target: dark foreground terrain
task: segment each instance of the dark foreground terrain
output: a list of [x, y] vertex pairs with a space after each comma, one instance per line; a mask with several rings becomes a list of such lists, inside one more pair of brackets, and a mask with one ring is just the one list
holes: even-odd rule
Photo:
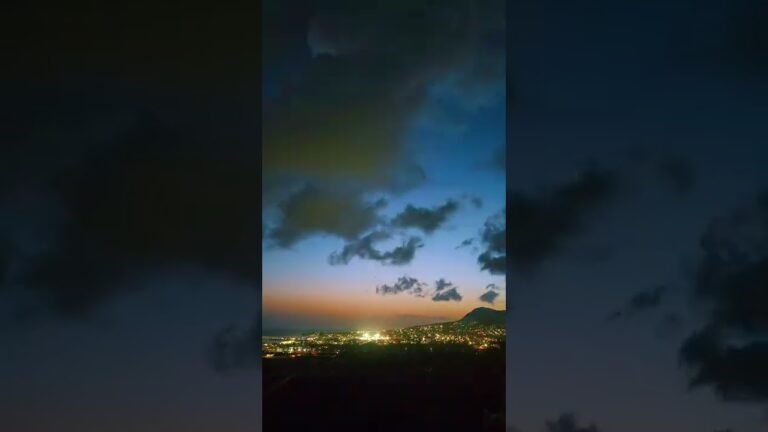
[[318, 358], [308, 357], [263, 359], [263, 432], [298, 431], [458, 431], [463, 432], [504, 431], [505, 358], [503, 349], [479, 351], [463, 346], [396, 345], [392, 346], [365, 345], [349, 348], [336, 358]]

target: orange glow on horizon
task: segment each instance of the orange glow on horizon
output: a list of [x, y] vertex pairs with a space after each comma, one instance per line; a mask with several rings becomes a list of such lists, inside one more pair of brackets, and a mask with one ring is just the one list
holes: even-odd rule
[[476, 300], [471, 300], [467, 298], [461, 302], [435, 302], [428, 298], [416, 298], [406, 295], [394, 296], [381, 296], [364, 293], [346, 296], [330, 295], [321, 293], [269, 294], [264, 291], [262, 307], [265, 314], [278, 314], [308, 316], [321, 316], [348, 319], [356, 319], [390, 317], [409, 315], [437, 318], [459, 319], [472, 309], [481, 306], [489, 306]]

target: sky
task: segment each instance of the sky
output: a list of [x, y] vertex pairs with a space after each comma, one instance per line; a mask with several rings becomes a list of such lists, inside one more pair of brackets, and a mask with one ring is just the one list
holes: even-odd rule
[[[478, 8], [461, 2], [415, 5], [411, 2], [383, 2], [375, 14], [348, 1], [316, 7], [313, 2], [273, 2], [212, 5], [204, 2], [130, 2], [95, 5], [14, 4], [2, 15], [0, 44], [10, 63], [0, 71], [0, 149], [0, 383], [0, 429], [19, 431], [259, 431], [261, 305], [274, 306], [279, 327], [305, 325], [295, 315], [307, 307], [306, 326], [395, 326], [458, 318], [479, 304], [504, 307], [499, 250], [503, 240], [495, 231], [504, 200], [504, 22], [499, 1]], [[477, 249], [456, 247], [471, 237]], [[423, 32], [449, 24], [449, 32]], [[358, 313], [361, 298], [372, 312]], [[291, 294], [303, 297], [291, 304]]]
[[[507, 421], [521, 431], [543, 430], [546, 420], [571, 411], [577, 415], [546, 426], [549, 431], [584, 430], [626, 431], [668, 430], [681, 431], [765, 431], [765, 363], [760, 351], [766, 304], [759, 268], [766, 218], [758, 198], [768, 183], [766, 107], [766, 9], [758, 2], [623, 1], [617, 2], [516, 1], [508, 3], [508, 83], [514, 95], [507, 101], [508, 201], [508, 252]], [[557, 204], [557, 193], [541, 194], [542, 188], [561, 191], [574, 185], [573, 172], [584, 164], [600, 167], [608, 175], [581, 206]], [[532, 230], [551, 245], [530, 273], [528, 260], [518, 258], [516, 237]], [[730, 243], [753, 257], [754, 268], [721, 260]], [[537, 224], [525, 216], [529, 212], [554, 218], [549, 224]], [[727, 280], [746, 280], [743, 292]], [[572, 208], [560, 218], [552, 208]], [[745, 351], [723, 351], [725, 346]]]
[[0, 44], [7, 60], [0, 74], [0, 392], [0, 430], [21, 432], [74, 431], [260, 431], [260, 374], [252, 367], [234, 375], [224, 372], [229, 364], [253, 365], [258, 353], [230, 348], [229, 340], [247, 340], [256, 324], [260, 302], [259, 191], [261, 182], [258, 125], [260, 81], [258, 56], [253, 54], [252, 17], [258, 16], [258, 4], [245, 3], [236, 8], [190, 2], [139, 2], [84, 4], [49, 2], [8, 4], [0, 19]]
[[[303, 9], [289, 2], [265, 8], [265, 18], [274, 23], [265, 27], [263, 142], [264, 149], [263, 328], [265, 334], [322, 329], [386, 329], [458, 319], [478, 306], [505, 308], [505, 278], [501, 269], [487, 270], [479, 260], [486, 221], [503, 214], [505, 198], [505, 74], [503, 2], [476, 4], [469, 2], [385, 2], [364, 5], [331, 0]], [[305, 23], [296, 29], [283, 21]]]
[[[507, 422], [520, 431], [763, 431], [766, 417], [766, 231], [766, 98], [768, 91], [768, 11], [759, 1], [519, 1], [475, 3], [474, 10], [459, 0], [427, 2], [386, 1], [374, 11], [357, 3], [278, 1], [228, 7], [194, 3], [14, 6], [0, 17], [0, 45], [9, 61], [0, 72], [0, 360], [0, 427], [16, 431], [164, 431], [259, 431], [260, 406], [259, 339], [262, 328], [393, 326], [458, 317], [478, 304], [507, 309]], [[254, 26], [262, 12], [261, 59]], [[492, 305], [478, 299], [489, 292], [500, 293]]]

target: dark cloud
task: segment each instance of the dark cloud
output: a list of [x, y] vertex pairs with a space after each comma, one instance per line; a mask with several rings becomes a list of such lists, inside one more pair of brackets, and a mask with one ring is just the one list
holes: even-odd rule
[[400, 245], [389, 251], [382, 252], [374, 247], [374, 244], [389, 239], [391, 236], [387, 231], [375, 231], [349, 243], [339, 252], [332, 253], [329, 257], [329, 264], [336, 265], [348, 264], [351, 259], [356, 257], [380, 262], [384, 264], [395, 265], [405, 265], [410, 263], [415, 257], [416, 249], [423, 247], [423, 243], [420, 237], [410, 237]]
[[[450, 214], [457, 210], [458, 204], [450, 199], [445, 204], [432, 209], [420, 208], [409, 205], [391, 221], [387, 228], [376, 212], [385, 204], [382, 199], [371, 205], [362, 205], [358, 202], [340, 197], [312, 197], [318, 201], [314, 206], [316, 210], [310, 212], [306, 205], [290, 213], [283, 205], [283, 215], [295, 214], [297, 221], [292, 223], [293, 229], [285, 229], [285, 215], [283, 225], [272, 231], [274, 237], [294, 240], [300, 237], [293, 233], [327, 232], [349, 240], [342, 250], [330, 254], [329, 261], [332, 265], [348, 264], [354, 257], [382, 262], [383, 264], [401, 265], [409, 264], [415, 256], [416, 249], [423, 247], [422, 238], [412, 235], [400, 245], [389, 251], [380, 251], [374, 245], [392, 238], [392, 227], [400, 229], [417, 228], [429, 234], [443, 224]], [[379, 224], [379, 229], [357, 238], [361, 231], [365, 231], [375, 224]], [[285, 246], [290, 243], [283, 241], [279, 244]]]
[[234, 325], [229, 326], [215, 335], [208, 351], [210, 363], [213, 368], [218, 371], [225, 372], [232, 370], [248, 368], [259, 367], [261, 360], [261, 339], [260, 318], [259, 316], [252, 326], [245, 328]]
[[491, 283], [486, 286], [487, 291], [480, 296], [479, 300], [486, 303], [493, 304], [497, 297], [500, 295], [499, 292], [501, 288], [495, 284]]
[[485, 302], [491, 304], [493, 304], [495, 300], [499, 295], [499, 293], [495, 291], [491, 290], [484, 292], [480, 297], [479, 296], [480, 301]]
[[329, 257], [329, 263], [332, 265], [348, 264], [352, 258], [357, 257], [364, 259], [381, 260], [382, 253], [373, 246], [377, 243], [391, 238], [390, 233], [382, 230], [377, 230], [365, 235], [358, 239], [346, 244], [341, 251], [332, 253]]
[[[192, 125], [187, 129], [174, 127], [175, 120], [149, 115], [136, 115], [132, 127], [102, 138], [101, 151], [73, 148], [73, 152], [65, 159], [50, 164], [50, 171], [35, 174], [34, 181], [42, 185], [61, 207], [61, 214], [54, 224], [57, 228], [39, 251], [26, 257], [18, 266], [17, 283], [22, 289], [35, 292], [55, 311], [72, 314], [82, 314], [115, 293], [128, 287], [127, 280], [154, 268], [196, 265], [212, 271], [229, 273], [253, 282], [259, 279], [258, 265], [260, 258], [259, 236], [261, 209], [253, 193], [259, 189], [260, 175], [253, 167], [258, 165], [258, 150], [240, 146], [237, 141], [230, 141], [227, 133], [217, 137], [216, 129], [227, 124]], [[178, 107], [179, 112], [189, 121], [200, 120], [196, 108]]]
[[[260, 58], [252, 46], [253, 30], [251, 9], [208, 7], [203, 14], [199, 5], [153, 7], [151, 17], [140, 7], [93, 6], [88, 8], [22, 5], [1, 18], [9, 36], [0, 41], [12, 62], [0, 72], [6, 78], [0, 112], [9, 124], [0, 131], [0, 207], [6, 206], [14, 189], [31, 186], [43, 188], [61, 208], [50, 225], [56, 229], [33, 253], [17, 254], [14, 238], [13, 278], [19, 289], [39, 295], [42, 301], [58, 312], [81, 315], [118, 293], [132, 288], [130, 281], [158, 268], [191, 266], [232, 274], [254, 284], [260, 280], [261, 230], [279, 246], [289, 246], [315, 233], [333, 235], [352, 242], [376, 227], [379, 204], [362, 199], [371, 190], [404, 191], [425, 180], [424, 171], [410, 159], [400, 144], [406, 127], [436, 81], [449, 80], [469, 106], [490, 82], [504, 83], [504, 2], [384, 2], [378, 9], [342, 2], [323, 10], [302, 0], [266, 3], [263, 33], [264, 79], [270, 96], [258, 102]], [[382, 261], [398, 266], [409, 262], [421, 243], [414, 237], [392, 250], [379, 252]], [[263, 224], [261, 207], [265, 203], [280, 214], [276, 225]], [[258, 130], [259, 107], [263, 110], [263, 131]], [[83, 86], [61, 77], [82, 77]]]
[[464, 298], [458, 293], [457, 288], [454, 287], [440, 292], [433, 293], [435, 294], [431, 297], [433, 301], [460, 301]]
[[[544, 261], [554, 256], [561, 251], [566, 241], [580, 233], [585, 227], [584, 219], [591, 211], [604, 205], [614, 196], [617, 190], [617, 180], [614, 173], [590, 167], [571, 182], [555, 187], [549, 191], [533, 196], [511, 191], [507, 199], [507, 226], [510, 243], [506, 252], [511, 266], [521, 272], [529, 272], [534, 270]], [[489, 231], [490, 235], [501, 235], [499, 229]]]
[[280, 69], [280, 63], [300, 67], [300, 71], [278, 82], [280, 93], [264, 110], [264, 175], [268, 177], [284, 175], [325, 182], [353, 181], [362, 188], [402, 189], [412, 186], [414, 179], [401, 138], [411, 118], [423, 104], [429, 87], [436, 82], [456, 77], [452, 83], [468, 106], [491, 82], [501, 82], [504, 76], [503, 47], [504, 33], [503, 2], [494, 0], [480, 4], [464, 0], [452, 0], [444, 2], [417, 3], [402, 1], [387, 2], [373, 8], [350, 2], [340, 2], [324, 10], [317, 10], [309, 17], [290, 1], [272, 7], [289, 16], [293, 9], [306, 28], [300, 30], [310, 48], [301, 62], [278, 54], [286, 45], [297, 48], [291, 34], [298, 29], [269, 26], [275, 34], [265, 40], [266, 50], [276, 54], [271, 66]]
[[[376, 292], [383, 295], [406, 293], [419, 297], [426, 297], [425, 289], [429, 284], [420, 281], [416, 278], [405, 276], [401, 276], [394, 284], [390, 285], [385, 284], [377, 287]], [[457, 290], [457, 287], [452, 283], [442, 278], [435, 282], [435, 288], [432, 294], [432, 301], [461, 301], [462, 297]]]
[[455, 249], [459, 249], [463, 247], [471, 246], [474, 243], [475, 239], [473, 238], [468, 238], [470, 239], [466, 239], [459, 244]]
[[576, 415], [569, 413], [563, 413], [556, 420], [546, 421], [546, 432], [599, 432], [600, 430], [595, 424], [591, 424], [588, 426], [578, 426]]
[[442, 278], [438, 280], [437, 280], [435, 284], [435, 292], [439, 292], [447, 288], [453, 287], [453, 283], [451, 282], [446, 281], [446, 280]]
[[387, 203], [382, 200], [371, 203], [363, 202], [359, 196], [320, 189], [312, 186], [307, 186], [278, 205], [282, 219], [268, 234], [268, 238], [280, 247], [289, 247], [312, 234], [329, 234], [348, 240], [354, 240], [361, 234], [376, 225], [380, 220], [376, 212]]
[[[457, 95], [465, 110], [477, 109], [477, 96], [486, 93], [488, 86], [503, 89], [504, 67], [504, 3], [500, 0], [478, 3], [465, 0], [419, 3], [400, 1], [386, 2], [373, 7], [346, 1], [308, 5], [298, 0], [270, 4], [267, 11], [275, 20], [265, 25], [266, 86], [273, 91], [263, 107], [263, 201], [265, 208], [276, 208], [283, 220], [270, 233], [277, 246], [287, 247], [308, 236], [319, 234], [338, 235], [349, 242], [342, 251], [332, 254], [331, 263], [347, 263], [354, 256], [400, 265], [409, 263], [420, 243], [414, 238], [389, 252], [376, 251], [370, 238], [361, 236], [373, 229], [382, 230], [376, 220], [376, 209], [362, 199], [368, 193], [402, 193], [427, 180], [424, 171], [401, 144], [412, 119], [425, 105], [429, 91], [435, 84], [445, 85]], [[428, 234], [438, 229], [457, 208], [457, 202], [452, 201], [431, 210], [410, 205], [391, 221], [393, 227], [419, 229]], [[295, 189], [300, 184], [316, 192], [285, 197], [286, 191]]]
[[[313, 213], [322, 213], [328, 216], [322, 224], [324, 232], [333, 233], [348, 240], [353, 233], [370, 228], [374, 224], [379, 224], [379, 228], [368, 234], [353, 239], [346, 244], [341, 251], [332, 253], [328, 260], [332, 265], [347, 264], [355, 257], [377, 261], [387, 264], [402, 265], [410, 263], [415, 256], [416, 249], [424, 247], [420, 237], [412, 236], [391, 251], [383, 252], [375, 248], [375, 244], [391, 239], [394, 229], [418, 228], [429, 234], [439, 228], [458, 207], [458, 203], [452, 200], [432, 209], [420, 208], [409, 205], [400, 213], [394, 217], [388, 227], [375, 212], [384, 205], [384, 201], [380, 200], [373, 204], [362, 207], [356, 201], [344, 200], [342, 196], [336, 202], [329, 202], [326, 211]], [[307, 232], [320, 231], [317, 226], [323, 220], [305, 209], [294, 212], [301, 216], [307, 226], [314, 223], [315, 227], [309, 230], [305, 227], [301, 231]], [[352, 214], [352, 224], [343, 216], [347, 214]], [[284, 210], [282, 214], [291, 214]], [[345, 205], [346, 209], [338, 208]], [[277, 228], [273, 233], [279, 232]]]
[[481, 265], [481, 269], [487, 271], [492, 274], [506, 274], [506, 239], [507, 241], [506, 230], [505, 211], [492, 216], [487, 219], [481, 232], [480, 242], [484, 250], [478, 257], [478, 261]]
[[427, 286], [427, 284], [419, 281], [418, 279], [407, 276], [403, 276], [398, 278], [397, 282], [391, 285], [383, 285], [376, 287], [376, 292], [383, 295], [396, 294], [406, 292], [419, 297], [423, 297], [424, 293], [423, 289]]
[[480, 197], [467, 194], [462, 194], [461, 198], [464, 200], [469, 202], [473, 206], [477, 209], [481, 209], [483, 205], [483, 201]]
[[708, 329], [693, 334], [687, 338], [680, 352], [682, 362], [695, 370], [689, 384], [693, 387], [705, 385], [711, 386], [718, 395], [725, 400], [732, 401], [765, 401], [768, 397], [768, 375], [766, 375], [766, 364], [768, 364], [768, 343], [757, 341], [748, 342], [740, 346], [736, 344], [730, 344], [723, 341], [727, 336], [713, 329]]
[[394, 217], [391, 222], [393, 226], [400, 228], [414, 228], [419, 229], [428, 234], [432, 233], [445, 223], [449, 216], [457, 211], [459, 207], [457, 201], [449, 200], [444, 204], [430, 209], [411, 205], [407, 205], [403, 211]]
[[678, 158], [661, 161], [657, 167], [657, 174], [660, 180], [678, 193], [683, 194], [688, 194], [693, 190], [696, 184], [696, 175], [691, 163], [686, 160]]
[[725, 217], [714, 220], [700, 239], [701, 256], [699, 260], [696, 274], [694, 296], [700, 303], [710, 308], [708, 319], [703, 327], [689, 336], [681, 348], [680, 354], [683, 364], [691, 371], [691, 386], [711, 386], [719, 396], [726, 400], [768, 400], [768, 303], [768, 213], [768, 195], [763, 192], [752, 206], [735, 211]]
[[415, 256], [416, 249], [423, 247], [423, 243], [419, 237], [411, 237], [403, 244], [390, 251], [383, 253], [381, 261], [394, 265], [404, 265], [410, 263]]
[[654, 309], [659, 307], [662, 303], [665, 294], [670, 289], [666, 286], [660, 285], [651, 289], [639, 292], [633, 295], [621, 309], [611, 314], [610, 319], [615, 319], [623, 316]]

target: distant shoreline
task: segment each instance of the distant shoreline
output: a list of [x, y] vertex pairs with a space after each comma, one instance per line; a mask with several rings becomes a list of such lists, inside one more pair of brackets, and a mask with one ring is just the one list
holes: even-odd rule
[[[308, 328], [306, 329], [263, 329], [262, 333], [262, 337], [299, 337], [306, 334], [313, 333], [342, 333], [359, 331], [361, 329], [345, 328]], [[423, 324], [410, 325], [391, 329], [369, 329], [372, 330], [396, 330], [429, 325], [446, 324], [452, 322], [461, 321], [460, 320], [434, 322]], [[468, 313], [465, 317], [478, 311], [490, 311], [496, 313], [506, 313], [505, 309], [498, 310], [486, 307], [479, 307]]]

